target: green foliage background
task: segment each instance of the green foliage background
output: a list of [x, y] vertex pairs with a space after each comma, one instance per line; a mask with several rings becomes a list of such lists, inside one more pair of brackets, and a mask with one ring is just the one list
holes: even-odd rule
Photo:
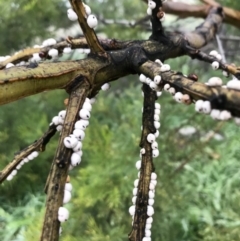
[[[239, 189], [240, 184], [239, 175], [240, 166], [239, 136], [239, 128], [232, 122], [220, 124], [207, 117], [194, 113], [194, 104], [188, 107], [175, 103], [170, 95], [163, 93], [159, 100], [162, 106], [159, 143], [160, 155], [155, 161], [158, 183], [156, 193], [154, 222], [152, 232], [152, 240], [167, 241], [208, 241], [212, 240], [231, 241], [240, 240]], [[84, 240], [100, 241], [105, 240], [127, 241], [127, 234], [131, 229], [131, 218], [127, 211], [131, 203], [133, 182], [137, 177], [135, 163], [139, 158], [139, 148], [142, 100], [141, 87], [135, 75], [112, 83], [111, 91], [100, 93], [93, 108], [90, 126], [87, 130], [83, 149], [84, 153], [81, 165], [70, 173], [72, 183], [74, 187], [72, 200], [67, 206], [70, 210], [70, 220], [62, 225], [63, 229], [61, 240], [67, 241]], [[44, 211], [45, 197], [43, 193], [44, 186], [57, 144], [57, 134], [45, 151], [35, 160], [23, 166], [15, 178], [10, 182], [6, 182], [1, 186], [0, 205], [0, 240], [5, 241], [37, 240], [40, 235]], [[54, 115], [64, 108], [63, 101], [67, 95], [62, 91], [55, 91], [27, 98], [0, 108], [0, 169], [10, 162], [15, 152], [23, 148], [41, 136]], [[65, 27], [70, 25], [66, 18], [64, 1], [40, 1], [23, 1], [0, 1], [0, 9], [6, 9], [1, 16], [0, 54], [5, 54], [16, 49], [33, 43], [33, 35], [42, 40], [43, 36], [51, 37], [47, 27], [53, 25], [56, 29], [60, 26]], [[145, 15], [145, 5], [136, 0], [132, 1], [127, 0], [121, 1], [106, 0], [99, 2], [89, 3], [93, 11], [108, 18], [133, 20]], [[220, 72], [214, 73], [208, 65], [184, 57], [168, 61], [173, 69], [179, 70], [186, 74], [193, 72], [200, 76], [200, 81], [206, 81], [210, 76], [217, 75], [221, 76]], [[111, 37], [126, 39], [146, 38], [148, 34], [139, 28], [129, 29], [122, 26], [113, 25], [105, 27], [101, 25], [98, 29]], [[188, 125], [196, 127], [197, 132], [189, 137], [180, 136], [178, 129]], [[206, 140], [206, 134], [214, 129], [224, 138], [220, 141], [213, 138]], [[17, 22], [25, 31], [18, 31], [10, 27], [13, 22]], [[240, 7], [238, 1], [226, 1], [229, 6]], [[18, 3], [20, 7], [15, 13], [10, 7]], [[178, 168], [182, 163], [186, 163], [182, 168]]]

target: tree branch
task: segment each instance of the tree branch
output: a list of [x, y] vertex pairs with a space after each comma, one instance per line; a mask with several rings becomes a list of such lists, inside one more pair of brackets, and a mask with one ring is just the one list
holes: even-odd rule
[[[208, 4], [204, 5], [198, 5], [188, 4], [180, 2], [176, 2], [168, 1], [167, 2], [163, 4], [163, 10], [167, 13], [176, 15], [180, 17], [181, 18], [194, 17], [198, 17], [205, 18], [208, 14], [211, 7], [218, 7], [219, 5], [218, 3], [211, 1], [203, 1], [203, 2]], [[224, 22], [234, 26], [238, 28], [240, 28], [240, 11], [225, 7], [223, 7], [224, 17], [225, 15]]]
[[14, 160], [5, 167], [0, 173], [0, 183], [2, 183], [7, 177], [16, 167], [18, 165], [19, 165], [21, 161], [34, 151], [38, 151], [43, 152], [45, 149], [47, 144], [54, 135], [56, 132], [56, 127], [55, 125], [51, 125], [47, 131], [48, 132], [45, 132], [43, 136], [32, 144], [15, 155]]
[[92, 53], [94, 54], [98, 54], [102, 56], [107, 57], [106, 53], [100, 44], [96, 35], [93, 29], [89, 27], [86, 21], [86, 13], [83, 5], [81, 0], [70, 0], [70, 2], [74, 11], [75, 11], [78, 16], [78, 21], [85, 36], [89, 47], [90, 48]]
[[149, 197], [149, 186], [151, 179], [151, 174], [154, 170], [151, 143], [148, 142], [147, 139], [148, 134], [157, 132], [153, 124], [154, 120], [154, 110], [155, 106], [156, 94], [148, 85], [144, 84], [142, 88], [144, 95], [143, 111], [142, 120], [142, 125], [143, 127], [141, 140], [140, 147], [145, 149], [145, 154], [142, 155], [140, 175], [139, 181], [135, 212], [132, 229], [129, 235], [129, 240], [134, 241], [142, 240], [145, 235], [145, 229], [146, 221], [148, 217], [147, 213], [147, 209]]
[[82, 81], [78, 82], [77, 86], [72, 90], [70, 96], [66, 116], [64, 121], [63, 128], [59, 141], [58, 148], [55, 155], [53, 162], [52, 169], [49, 174], [50, 175], [48, 179], [49, 180], [47, 192], [46, 210], [42, 232], [40, 241], [54, 241], [58, 240], [59, 236], [59, 228], [60, 224], [58, 220], [58, 211], [59, 207], [63, 205], [63, 192], [68, 173], [68, 169], [70, 164], [70, 159], [72, 152], [72, 150], [65, 147], [63, 143], [64, 138], [71, 134], [73, 130], [75, 122], [79, 119], [79, 111], [90, 92], [90, 88], [89, 81], [87, 81], [85, 77], [82, 77]]
[[188, 94], [191, 98], [191, 99], [195, 101], [200, 99], [205, 100], [209, 100], [211, 103], [212, 109], [228, 110], [233, 116], [240, 117], [240, 91], [236, 90], [219, 87], [208, 86], [203, 83], [197, 82], [184, 76], [182, 73], [173, 71], [164, 72], [162, 73], [158, 64], [148, 61], [141, 65], [138, 69], [139, 73], [142, 73], [152, 79], [157, 75], [161, 75], [162, 79], [161, 88], [164, 84], [168, 83], [176, 89], [176, 92], [181, 92], [184, 94]]

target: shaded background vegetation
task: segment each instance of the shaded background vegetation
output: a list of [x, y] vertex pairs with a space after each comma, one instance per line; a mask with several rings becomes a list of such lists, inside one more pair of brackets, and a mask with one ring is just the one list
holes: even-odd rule
[[[168, 94], [164, 93], [158, 101], [162, 106], [159, 145], [160, 155], [155, 161], [158, 183], [156, 192], [154, 221], [152, 232], [152, 240], [167, 241], [180, 241], [217, 240], [226, 241], [240, 240], [240, 207], [239, 174], [240, 170], [239, 129], [232, 120], [226, 123], [215, 122], [207, 116], [197, 114], [194, 110], [194, 104], [188, 107], [178, 104]], [[142, 100], [141, 87], [135, 75], [117, 81], [108, 92], [100, 93], [94, 105], [90, 122], [83, 145], [83, 160], [80, 166], [70, 173], [73, 190], [73, 197], [67, 208], [71, 209], [69, 222], [62, 224], [63, 232], [61, 240], [67, 241], [84, 240], [88, 239], [93, 241], [112, 240], [118, 241], [127, 240], [127, 234], [131, 228], [131, 218], [127, 211], [131, 203], [133, 182], [137, 177], [135, 163], [139, 158], [139, 148]], [[0, 240], [5, 241], [36, 240], [40, 234], [44, 210], [45, 195], [42, 193], [57, 143], [57, 134], [45, 151], [35, 160], [23, 166], [15, 178], [10, 182], [5, 182], [0, 188]], [[69, 29], [71, 24], [66, 17], [66, 1], [27, 1], [20, 1], [0, 1], [0, 54], [4, 55], [26, 46], [40, 44], [44, 37], [54, 36], [59, 27]], [[64, 108], [63, 101], [67, 96], [63, 91], [54, 91], [27, 98], [0, 108], [0, 166], [1, 170], [12, 158], [15, 152], [29, 144], [42, 135], [54, 115]], [[127, 0], [121, 1], [105, 0], [90, 2], [93, 12], [109, 19], [118, 19], [135, 20], [143, 17], [146, 11], [146, 6], [138, 0]], [[195, 72], [203, 82], [214, 75], [222, 76], [220, 72], [213, 72], [207, 64], [184, 57], [167, 61], [173, 69], [181, 71], [186, 74]], [[134, 28], [113, 24], [113, 25], [99, 25], [98, 32], [120, 39], [145, 39], [150, 34], [139, 27]], [[179, 129], [190, 125], [197, 130], [193, 135], [187, 136], [180, 135]], [[220, 1], [233, 8], [240, 8], [240, 1]], [[237, 30], [224, 26], [224, 34], [233, 34]], [[173, 23], [166, 22], [166, 25], [178, 26], [178, 21], [173, 19]], [[74, 54], [75, 58], [84, 56]]]

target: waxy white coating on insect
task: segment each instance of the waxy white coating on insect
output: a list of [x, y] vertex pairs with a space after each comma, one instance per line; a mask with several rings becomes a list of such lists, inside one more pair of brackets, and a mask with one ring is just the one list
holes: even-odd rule
[[218, 55], [218, 51], [214, 50], [213, 50], [211, 51], [210, 51], [209, 55], [216, 57]]
[[31, 152], [27, 157], [30, 161], [34, 159], [35, 158], [34, 155], [33, 156]]
[[143, 237], [142, 241], [151, 241], [151, 238], [147, 237]]
[[175, 95], [176, 92], [174, 87], [170, 87], [168, 91], [171, 95]]
[[58, 219], [60, 222], [64, 222], [68, 220], [69, 216], [69, 211], [64, 207], [59, 207], [58, 214]]
[[66, 190], [64, 190], [63, 204], [65, 204], [69, 202], [70, 201], [72, 196], [70, 191]]
[[135, 213], [136, 206], [134, 205], [130, 207], [129, 210], [130, 215], [133, 216]]
[[91, 103], [88, 102], [84, 102], [83, 107], [82, 105], [82, 109], [87, 109], [85, 110], [91, 111], [92, 110], [92, 106]]
[[169, 84], [165, 84], [164, 86], [164, 90], [167, 91], [169, 90], [171, 86]]
[[162, 95], [162, 91], [157, 91], [156, 93], [157, 97], [160, 97]]
[[146, 152], [145, 148], [141, 148], [140, 150], [140, 154], [142, 154], [142, 155], [146, 153]]
[[152, 216], [151, 218], [150, 216], [148, 219], [147, 217], [146, 224], [152, 224], [153, 220]]
[[80, 118], [87, 120], [91, 117], [90, 112], [88, 110], [82, 109], [79, 111], [79, 114]]
[[134, 187], [138, 187], [139, 181], [139, 179], [136, 179], [134, 182]]
[[155, 140], [151, 145], [151, 148], [154, 149], [158, 149], [158, 144]]
[[148, 195], [150, 199], [153, 199], [155, 197], [155, 193], [151, 190], [150, 190]]
[[144, 74], [140, 74], [139, 79], [140, 82], [145, 83], [146, 82], [146, 78], [147, 78]]
[[156, 180], [157, 178], [157, 174], [154, 172], [152, 172], [151, 175], [151, 180]]
[[17, 170], [15, 168], [10, 174], [10, 175], [15, 176], [17, 174]]
[[59, 234], [61, 237], [62, 231], [62, 227], [59, 227]]
[[96, 16], [92, 14], [90, 14], [87, 18], [87, 23], [90, 28], [94, 28], [98, 25], [98, 21]]
[[85, 137], [85, 132], [83, 130], [79, 129], [75, 129], [73, 132], [73, 135], [80, 141], [82, 141]]
[[145, 83], [146, 81], [146, 84], [151, 85], [149, 84], [153, 81], [148, 77], [147, 76]]
[[154, 115], [154, 119], [155, 121], [159, 121], [160, 119], [159, 115], [155, 114]]
[[160, 115], [161, 112], [160, 109], [156, 109], [155, 107], [154, 114], [156, 115]]
[[64, 191], [65, 190], [66, 190], [70, 192], [71, 192], [73, 188], [71, 183], [65, 183]]
[[11, 175], [8, 175], [6, 179], [7, 181], [11, 181], [12, 180], [14, 176], [10, 174]]
[[137, 196], [133, 196], [132, 201], [133, 205], [135, 205], [136, 204]]
[[82, 142], [80, 141], [78, 141], [77, 145], [73, 148], [73, 152], [77, 153], [77, 152], [81, 151], [82, 147]]
[[152, 226], [152, 224], [147, 223], [145, 226], [145, 230], [150, 230]]
[[60, 117], [63, 119], [65, 118], [66, 114], [66, 110], [63, 110], [59, 112], [58, 115]]
[[159, 137], [159, 133], [160, 134], [158, 130], [156, 130], [156, 132], [154, 134], [156, 138]]
[[211, 105], [210, 101], [204, 101], [202, 105], [202, 112], [206, 114], [209, 114], [211, 111]]
[[158, 149], [154, 149], [153, 151], [152, 149], [152, 156], [155, 158], [159, 156], [159, 150]]
[[213, 61], [215, 62], [211, 62], [213, 63], [211, 64], [213, 69], [216, 70], [219, 68], [219, 62], [217, 61]]
[[202, 107], [204, 102], [203, 100], [197, 100], [195, 103], [195, 110], [198, 112], [202, 112], [203, 111]]
[[60, 132], [62, 131], [63, 127], [62, 125], [58, 125], [56, 128], [57, 131]]
[[213, 119], [218, 120], [220, 119], [220, 110], [216, 109], [212, 109], [210, 115]]
[[140, 178], [140, 170], [138, 173], [138, 178]]
[[42, 44], [43, 47], [52, 46], [50, 45], [54, 45], [58, 42], [53, 38], [50, 38], [45, 40], [44, 40]]
[[153, 207], [148, 205], [147, 208], [147, 214], [149, 217], [153, 216], [154, 212], [154, 211]]
[[81, 157], [76, 153], [72, 153], [71, 158], [71, 164], [72, 166], [76, 166], [80, 164], [81, 160]]
[[87, 15], [90, 15], [91, 13], [91, 8], [87, 5], [83, 3], [84, 8]]
[[105, 91], [109, 89], [110, 88], [110, 84], [108, 83], [106, 83], [102, 85], [101, 88], [104, 92]]
[[149, 85], [149, 86], [152, 90], [156, 91], [158, 88], [157, 84], [155, 82], [151, 81]]
[[151, 182], [149, 183], [152, 183], [155, 187], [157, 184], [157, 180], [151, 180]]
[[170, 65], [166, 64], [163, 64], [160, 68], [161, 73], [162, 72], [166, 72], [171, 70], [171, 69]]
[[78, 17], [74, 10], [72, 9], [68, 9], [67, 12], [68, 17], [70, 21], [75, 21], [79, 18]]
[[156, 75], [154, 78], [155, 85], [156, 83], [157, 85], [160, 84], [161, 80], [161, 76], [160, 75]]
[[10, 68], [14, 66], [16, 66], [12, 63], [8, 63], [6, 66], [6, 68]]
[[38, 157], [39, 153], [38, 151], [35, 151], [30, 154], [35, 158]]
[[161, 105], [159, 103], [155, 103], [155, 109], [159, 109], [160, 110], [161, 109]]
[[90, 104], [94, 104], [96, 102], [96, 98], [91, 98], [90, 100]]
[[[32, 59], [30, 59], [34, 62], [35, 61], [36, 62], [40, 62], [41, 60], [41, 56], [40, 58], [39, 53], [34, 53]], [[20, 65], [24, 65], [25, 64], [24, 60], [22, 64], [20, 61]]]
[[156, 63], [160, 65], [161, 67], [163, 64], [160, 59], [156, 59], [155, 62]]
[[68, 136], [69, 137], [65, 137], [64, 140], [64, 146], [67, 148], [73, 148], [77, 145], [78, 141], [77, 138], [75, 138]]
[[137, 196], [138, 188], [133, 188], [133, 196]]
[[83, 154], [82, 150], [78, 151], [73, 151], [80, 156], [81, 158]]
[[77, 129], [85, 130], [89, 124], [89, 122], [90, 121], [86, 120], [80, 119], [82, 120], [77, 121], [75, 124], [74, 128]]
[[161, 125], [160, 122], [156, 121], [154, 121], [154, 125], [156, 129], [159, 129]]
[[148, 7], [147, 9], [147, 13], [148, 15], [152, 15], [152, 9]]
[[215, 56], [218, 61], [221, 61], [222, 59], [222, 55], [220, 54], [218, 54]]
[[220, 112], [220, 114], [219, 119], [222, 120], [229, 120], [232, 116], [230, 112], [226, 110], [224, 110]]
[[67, 54], [72, 52], [72, 51], [71, 47], [66, 47], [63, 49], [63, 53]]
[[28, 163], [29, 161], [29, 159], [28, 158], [24, 158], [21, 162], [22, 166], [24, 163]]
[[149, 186], [149, 190], [155, 190], [155, 185], [154, 184], [150, 182]]
[[58, 125], [59, 123], [59, 116], [55, 116], [52, 118], [52, 122], [54, 125]]
[[145, 236], [147, 237], [151, 237], [151, 231], [149, 230], [145, 230]]
[[138, 160], [135, 165], [138, 170], [141, 168], [141, 160]]
[[227, 88], [231, 89], [240, 90], [240, 81], [236, 79], [233, 79], [227, 82]]
[[18, 170], [22, 167], [22, 164], [20, 162], [16, 167], [17, 171]]
[[150, 9], [154, 9], [156, 7], [156, 3], [154, 1], [150, 0], [148, 2], [148, 6]]
[[214, 77], [210, 78], [206, 84], [209, 86], [221, 86], [223, 83], [222, 79], [218, 77]]
[[147, 135], [147, 140], [149, 143], [153, 143], [154, 142], [156, 138], [154, 134], [151, 133]]
[[182, 103], [182, 99], [183, 95], [181, 92], [177, 92], [176, 94], [175, 92], [174, 98], [178, 103]]
[[58, 122], [60, 123], [58, 124], [63, 124], [64, 122], [64, 118], [60, 117], [57, 118], [59, 118]]
[[58, 50], [53, 48], [54, 49], [50, 49], [48, 52], [48, 55], [52, 57], [57, 57], [58, 55]]

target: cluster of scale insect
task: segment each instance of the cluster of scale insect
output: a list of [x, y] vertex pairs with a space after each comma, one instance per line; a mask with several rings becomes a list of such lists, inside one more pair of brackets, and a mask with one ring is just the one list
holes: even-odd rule
[[[146, 221], [145, 228], [145, 235], [142, 241], [151, 241], [151, 229], [153, 220], [152, 216], [154, 215], [154, 209], [153, 207], [155, 194], [155, 190], [157, 183], [157, 174], [154, 172], [151, 173], [151, 178], [149, 186], [148, 198], [147, 215], [148, 217]], [[156, 140], [159, 135], [160, 121], [161, 106], [159, 103], [155, 103], [154, 118], [154, 123], [153, 123], [156, 129], [156, 133], [149, 133], [147, 136], [147, 140], [150, 144], [151, 142], [152, 154], [153, 158], [155, 158], [159, 156], [158, 144]], [[146, 151], [143, 147], [140, 151], [140, 156], [141, 160], [138, 160], [135, 165], [138, 171], [138, 178], [134, 182], [133, 194], [132, 203], [133, 205], [129, 208], [129, 212], [132, 217], [134, 223], [134, 217], [136, 209], [137, 195], [138, 194], [139, 182], [140, 175], [142, 163], [142, 156], [145, 155]]]
[[[91, 116], [92, 104], [95, 103], [96, 99], [94, 98], [88, 99], [90, 98], [86, 98], [85, 102], [84, 102], [80, 111], [79, 112], [79, 117], [80, 119], [75, 123], [73, 133], [68, 136], [69, 137], [65, 137], [63, 143], [66, 148], [71, 149], [72, 149], [72, 154], [70, 160], [71, 162], [69, 167], [69, 171], [81, 163], [81, 158], [83, 154], [82, 149], [82, 141], [84, 140], [85, 136], [85, 131], [89, 124], [89, 120]], [[68, 220], [69, 216], [69, 211], [64, 207], [59, 207], [58, 214], [58, 218], [59, 222], [64, 222]], [[71, 200], [71, 196], [72, 186], [70, 183], [66, 183], [64, 191], [63, 204], [67, 203]], [[60, 111], [58, 116], [57, 116], [52, 119], [52, 123], [56, 125], [58, 130], [61, 131], [62, 129], [62, 123], [61, 119], [59, 122], [59, 116], [61, 117], [61, 114], [64, 113], [64, 109], [63, 111]], [[102, 90], [106, 90], [109, 88], [109, 84], [105, 84], [102, 86]], [[59, 232], [61, 233], [62, 229], [60, 228]]]
[[[195, 110], [199, 113], [207, 114], [211, 116], [214, 120], [226, 121], [232, 118], [232, 115], [230, 111], [222, 109], [216, 109], [212, 108], [212, 104], [211, 101], [200, 99], [195, 102]], [[225, 85], [220, 77], [212, 77], [205, 83], [207, 86], [214, 87], [218, 87], [236, 90], [240, 90], [240, 82], [237, 78], [233, 76], [231, 80], [229, 80]], [[222, 56], [215, 50], [213, 50], [208, 54], [216, 59], [211, 63], [213, 70], [218, 70], [222, 60]], [[240, 122], [240, 118], [234, 117], [235, 121], [239, 126]], [[223, 71], [223, 75], [228, 78], [228, 73], [225, 71]]]
[[[93, 98], [89, 99], [90, 98], [86, 98], [79, 113], [79, 120], [75, 122], [73, 133], [68, 136], [64, 138], [63, 143], [65, 147], [72, 150], [70, 161], [69, 171], [81, 163], [81, 159], [83, 154], [82, 149], [82, 141], [84, 140], [85, 136], [85, 131], [89, 124], [89, 120], [91, 115], [90, 113], [92, 109], [92, 105], [95, 101], [97, 99]], [[71, 183], [67, 182], [65, 185], [63, 199], [63, 204], [64, 204], [68, 203], [71, 199], [72, 195], [71, 196], [72, 187]], [[69, 211], [64, 207], [59, 207], [58, 214], [58, 219], [60, 223], [67, 221], [69, 217]], [[59, 122], [58, 119], [59, 115], [52, 119], [52, 122], [56, 125], [58, 130], [61, 131], [62, 127], [62, 121]], [[59, 232], [61, 235], [62, 230], [61, 226]], [[64, 110], [59, 112], [59, 114], [64, 112]]]

